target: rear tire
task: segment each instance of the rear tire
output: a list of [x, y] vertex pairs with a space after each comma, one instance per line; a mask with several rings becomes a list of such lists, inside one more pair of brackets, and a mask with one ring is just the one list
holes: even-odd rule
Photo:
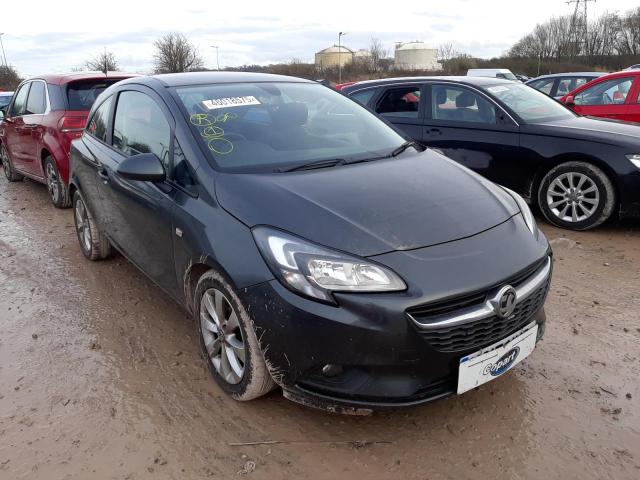
[[588, 230], [598, 226], [610, 218], [616, 205], [616, 196], [614, 187], [608, 176], [599, 168], [591, 164], [583, 162], [566, 162], [555, 167], [545, 175], [538, 189], [538, 204], [542, 213], [549, 222], [560, 227], [573, 230]]
[[0, 148], [0, 158], [3, 168], [5, 176], [9, 182], [16, 182], [21, 181], [25, 178], [13, 169], [12, 163], [7, 150], [3, 144]]
[[210, 270], [202, 275], [196, 287], [194, 297], [194, 315], [202, 354], [216, 383], [228, 394], [237, 401], [249, 401], [264, 395], [276, 387], [268, 370], [250, 317], [230, 284], [224, 276], [214, 270]]
[[111, 254], [111, 247], [110, 243], [103, 233], [99, 230], [80, 193], [76, 191], [73, 197], [73, 203], [74, 221], [78, 238], [82, 252], [87, 259], [94, 261], [108, 258]]
[[54, 160], [51, 156], [47, 156], [44, 161], [43, 164], [47, 187], [51, 201], [56, 208], [67, 208], [71, 206], [71, 202], [69, 194], [69, 190], [67, 186], [61, 178], [56, 164]]

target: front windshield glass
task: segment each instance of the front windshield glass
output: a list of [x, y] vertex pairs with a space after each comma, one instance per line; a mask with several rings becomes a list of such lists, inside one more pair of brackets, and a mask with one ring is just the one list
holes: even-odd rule
[[517, 81], [517, 77], [512, 73], [510, 72], [506, 72], [508, 73], [497, 73], [495, 77], [505, 79]]
[[571, 118], [576, 115], [564, 106], [543, 93], [529, 86], [522, 84], [515, 83], [513, 84], [501, 84], [485, 88], [489, 93], [501, 101], [518, 116], [525, 121], [530, 123]]
[[353, 101], [326, 87], [313, 83], [274, 82], [270, 83], [240, 83], [179, 87], [175, 90], [186, 111], [188, 121], [196, 136], [220, 170], [242, 172], [273, 171], [280, 169], [324, 160], [343, 159], [347, 161], [374, 158], [387, 155], [404, 143], [404, 139], [370, 112]]

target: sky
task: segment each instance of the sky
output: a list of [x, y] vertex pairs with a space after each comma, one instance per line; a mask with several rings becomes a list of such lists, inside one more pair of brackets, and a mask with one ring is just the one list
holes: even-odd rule
[[[116, 55], [121, 70], [148, 74], [153, 68], [154, 40], [166, 32], [177, 31], [185, 34], [197, 48], [208, 68], [216, 68], [216, 51], [211, 45], [219, 46], [220, 67], [287, 62], [294, 58], [312, 63], [314, 52], [336, 43], [338, 31], [348, 32], [342, 43], [353, 49], [368, 48], [372, 37], [379, 38], [392, 56], [394, 42], [421, 40], [434, 47], [451, 42], [461, 51], [479, 57], [490, 57], [502, 54], [517, 40], [553, 15], [569, 14], [573, 9], [563, 0], [489, 0], [403, 1], [384, 2], [354, 0], [338, 2], [330, 1], [269, 1], [241, 0], [224, 2], [219, 0], [182, 1], [110, 0], [99, 2], [56, 2], [49, 0], [5, 1], [0, 5], [0, 30], [7, 60], [22, 76], [68, 72], [106, 49]], [[599, 0], [589, 4], [589, 15], [594, 17], [606, 11], [626, 11], [639, 5], [637, 0]]]

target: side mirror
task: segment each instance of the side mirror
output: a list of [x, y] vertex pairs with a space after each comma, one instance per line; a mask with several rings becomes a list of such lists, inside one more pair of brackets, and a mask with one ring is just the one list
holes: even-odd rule
[[164, 166], [159, 158], [154, 153], [144, 153], [129, 157], [121, 162], [117, 169], [117, 173], [124, 178], [131, 180], [154, 182], [155, 183], [164, 181], [166, 177]]
[[564, 101], [565, 105], [570, 106], [574, 106], [575, 104], [574, 97], [573, 95], [569, 95]]

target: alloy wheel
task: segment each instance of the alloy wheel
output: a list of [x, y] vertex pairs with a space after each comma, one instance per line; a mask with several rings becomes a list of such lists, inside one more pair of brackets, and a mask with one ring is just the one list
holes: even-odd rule
[[219, 290], [215, 288], [210, 288], [203, 294], [200, 305], [200, 319], [201, 333], [209, 359], [219, 376], [228, 383], [235, 385], [240, 383], [244, 376], [246, 359], [244, 338], [237, 314], [226, 296]]
[[86, 208], [81, 200], [77, 200], [74, 211], [76, 223], [76, 228], [84, 249], [88, 252], [91, 251], [91, 235], [88, 216]]
[[584, 221], [594, 214], [600, 203], [600, 194], [597, 186], [593, 180], [588, 176], [584, 174], [576, 172], [568, 172], [560, 175], [551, 181], [547, 189], [546, 196], [547, 205], [553, 214], [559, 219], [563, 221], [572, 223]]
[[59, 193], [58, 176], [56, 170], [51, 162], [47, 162], [46, 167], [47, 188], [52, 199], [55, 203], [57, 201]]

